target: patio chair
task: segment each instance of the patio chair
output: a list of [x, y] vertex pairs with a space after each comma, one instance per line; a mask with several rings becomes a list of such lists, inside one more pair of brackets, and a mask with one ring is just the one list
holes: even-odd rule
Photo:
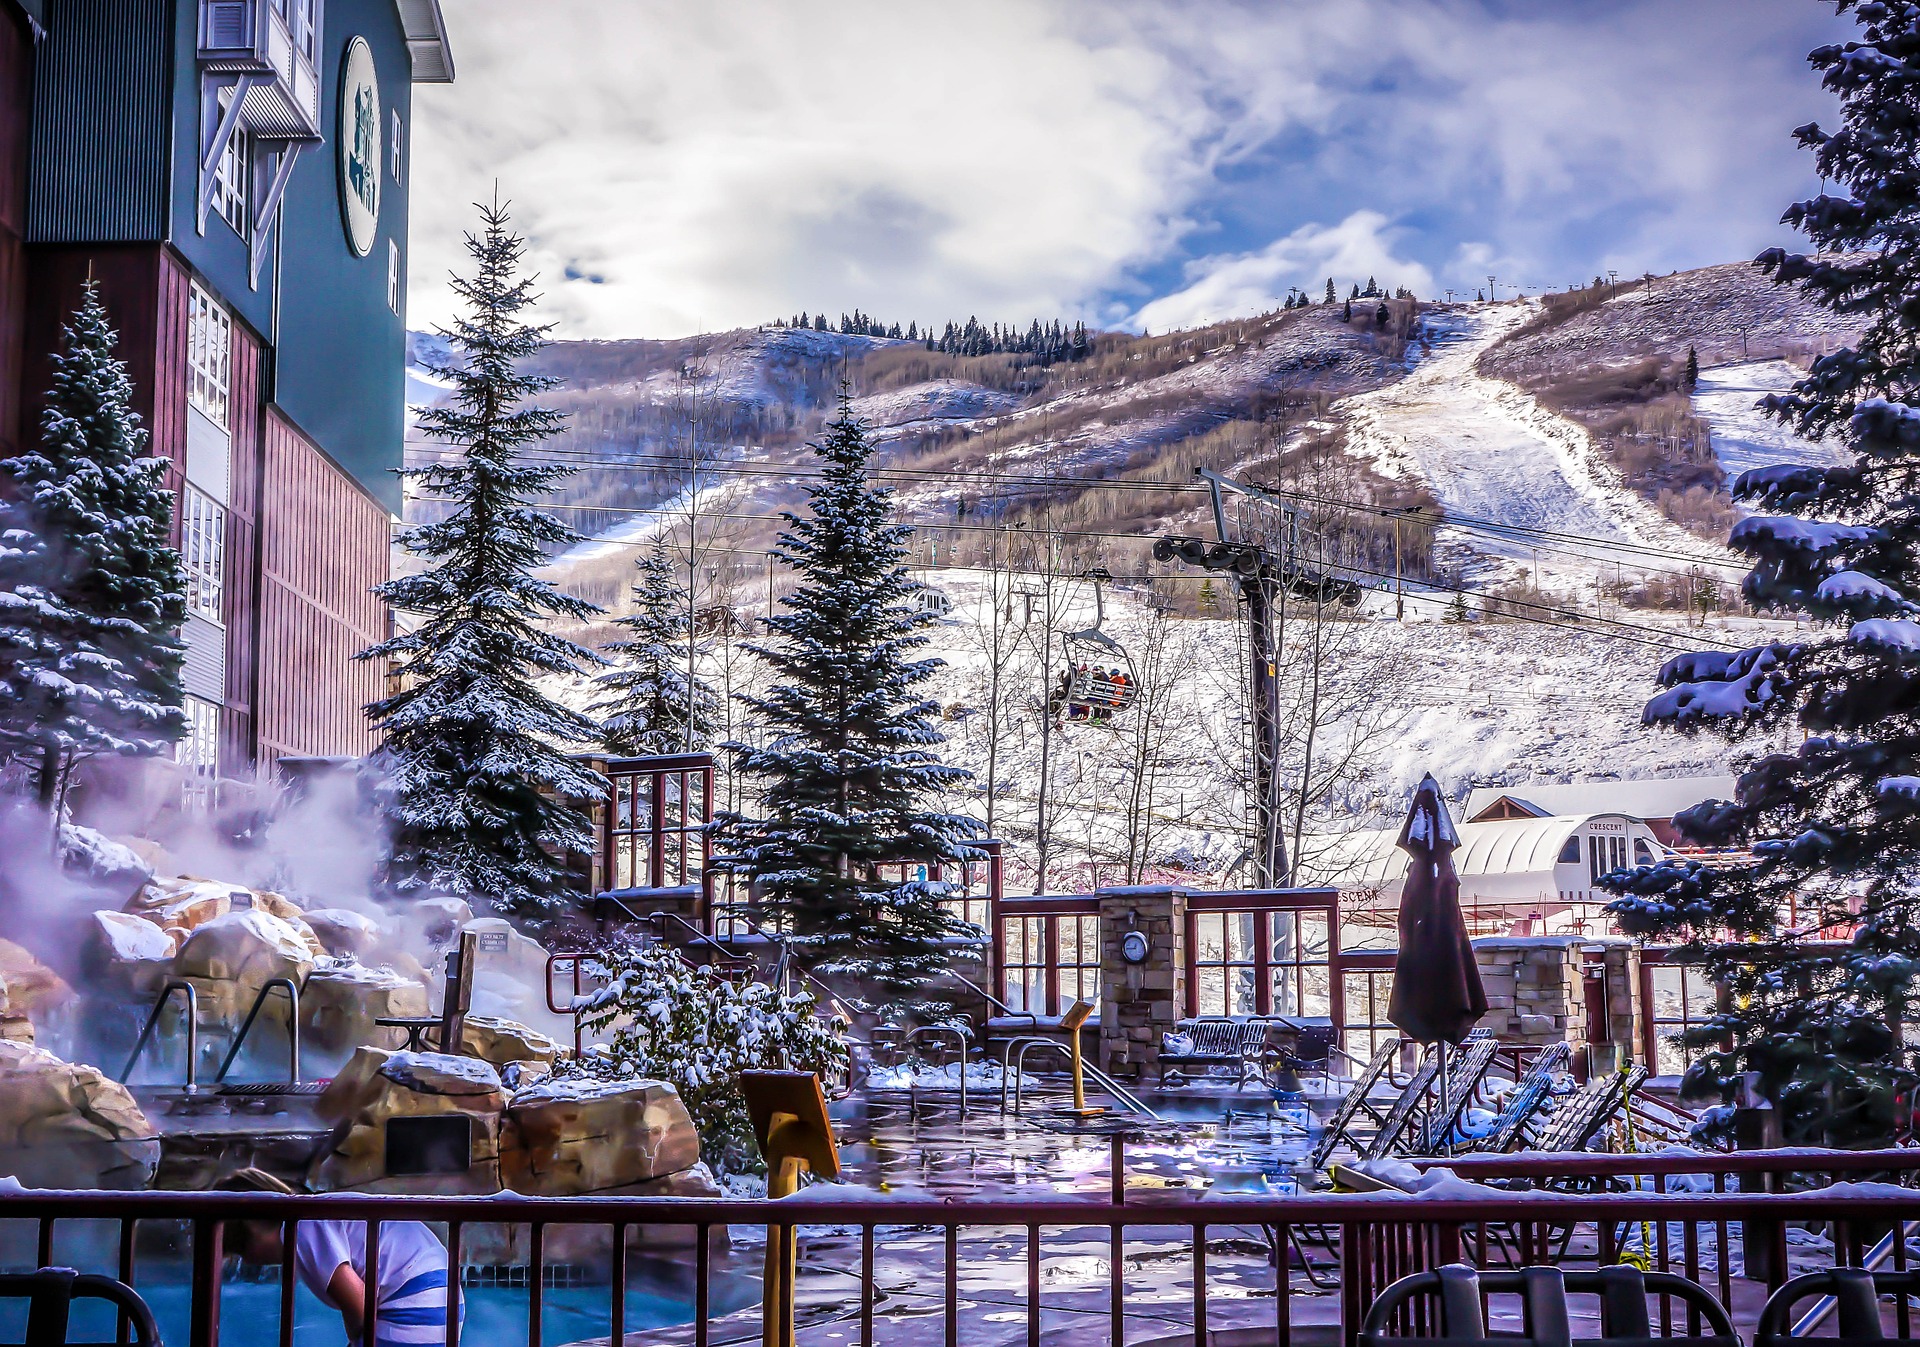
[[[1657, 1341], [1648, 1310], [1648, 1295], [1672, 1296], [1686, 1306], [1689, 1321], [1709, 1331], [1689, 1333], [1690, 1339], [1716, 1347], [1741, 1347], [1728, 1312], [1706, 1288], [1678, 1274], [1649, 1272], [1621, 1264], [1584, 1272], [1564, 1272], [1553, 1266], [1531, 1266], [1512, 1271], [1484, 1272], [1460, 1263], [1401, 1278], [1385, 1288], [1367, 1311], [1357, 1341], [1365, 1347], [1381, 1347], [1411, 1339], [1457, 1343], [1485, 1343], [1497, 1340], [1504, 1347], [1650, 1347]], [[1519, 1293], [1525, 1309], [1523, 1334], [1487, 1331], [1484, 1295]], [[1595, 1294], [1600, 1298], [1601, 1337], [1572, 1338], [1567, 1294]], [[1427, 1312], [1416, 1300], [1436, 1300], [1438, 1313]]]
[[1361, 1072], [1329, 1120], [1325, 1129], [1307, 1157], [1308, 1168], [1315, 1170], [1323, 1168], [1337, 1145], [1344, 1139], [1357, 1153], [1364, 1153], [1364, 1144], [1352, 1131], [1363, 1113], [1379, 1125], [1384, 1116], [1373, 1106], [1368, 1097], [1373, 1089], [1384, 1079], [1391, 1079], [1391, 1069], [1400, 1052], [1401, 1040], [1396, 1036], [1385, 1040]]
[[[1920, 1270], [1870, 1272], [1862, 1268], [1838, 1267], [1791, 1278], [1770, 1296], [1760, 1314], [1754, 1333], [1753, 1347], [1785, 1347], [1811, 1337], [1828, 1315], [1838, 1311], [1837, 1335], [1813, 1339], [1821, 1344], [1876, 1343], [1888, 1340], [1879, 1302], [1880, 1295], [1909, 1296], [1920, 1292]], [[1796, 1322], [1795, 1307], [1814, 1296], [1823, 1298], [1812, 1307], [1808, 1323]]]
[[[130, 1330], [134, 1347], [161, 1347], [161, 1337], [149, 1305], [128, 1285], [106, 1276], [83, 1274], [69, 1268], [50, 1267], [24, 1273], [0, 1274], [0, 1299], [25, 1299], [29, 1301], [24, 1341], [30, 1347], [52, 1347], [56, 1344], [70, 1344], [74, 1347], [105, 1347], [69, 1337], [72, 1302], [78, 1299], [102, 1299], [114, 1305]], [[110, 1330], [109, 1341], [119, 1334]]]
[[1534, 1141], [1533, 1148], [1545, 1152], [1564, 1152], [1585, 1150], [1597, 1134], [1623, 1109], [1631, 1095], [1647, 1079], [1645, 1067], [1636, 1065], [1623, 1072], [1592, 1078], [1577, 1092], [1566, 1099], [1547, 1121]]
[[[1440, 1054], [1430, 1050], [1424, 1056], [1412, 1079], [1393, 1104], [1364, 1152], [1364, 1158], [1371, 1160], [1386, 1158], [1402, 1145], [1420, 1112], [1425, 1108], [1428, 1094], [1433, 1091], [1438, 1079]], [[1490, 1064], [1497, 1046], [1486, 1028], [1475, 1028], [1461, 1044], [1463, 1061], [1470, 1056], [1478, 1057], [1478, 1068], [1482, 1075]], [[1455, 1074], [1450, 1067], [1449, 1096], [1453, 1096], [1456, 1089], [1452, 1079]], [[1482, 1057], [1474, 1050], [1480, 1045], [1491, 1045]], [[1471, 1088], [1457, 1092], [1463, 1095], [1471, 1092]], [[1477, 1077], [1472, 1086], [1477, 1087]]]
[[1242, 1020], [1209, 1017], [1178, 1022], [1175, 1035], [1184, 1036], [1191, 1046], [1184, 1051], [1169, 1053], [1163, 1048], [1161, 1059], [1163, 1084], [1177, 1085], [1196, 1078], [1192, 1069], [1209, 1070], [1215, 1067], [1228, 1067], [1234, 1071], [1236, 1090], [1243, 1089], [1249, 1079], [1264, 1079], [1270, 1022], [1266, 1019]]
[[1519, 1148], [1527, 1139], [1527, 1129], [1541, 1111], [1557, 1082], [1562, 1078], [1571, 1059], [1571, 1047], [1562, 1041], [1545, 1047], [1515, 1083], [1491, 1129], [1471, 1148], [1477, 1151], [1507, 1153]]
[[1426, 1154], [1440, 1154], [1457, 1130], [1468, 1108], [1480, 1089], [1499, 1050], [1499, 1044], [1490, 1036], [1483, 1039], [1469, 1039], [1463, 1046], [1457, 1061], [1449, 1064], [1443, 1100], [1440, 1089], [1441, 1081], [1435, 1081], [1433, 1106], [1428, 1110], [1421, 1151]]

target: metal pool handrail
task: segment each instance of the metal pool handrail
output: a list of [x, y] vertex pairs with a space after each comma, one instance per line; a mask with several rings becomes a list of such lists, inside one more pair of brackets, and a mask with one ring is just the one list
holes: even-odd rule
[[184, 1087], [189, 1094], [196, 1092], [197, 1050], [197, 992], [192, 984], [181, 979], [170, 979], [163, 986], [118, 1079], [123, 1084], [127, 1082], [152, 1035], [163, 1010], [176, 990], [185, 994], [187, 1008], [186, 1023], [187, 1050]]
[[224, 1080], [266, 1002], [268, 995], [278, 987], [286, 991], [290, 1004], [288, 1031], [290, 1048], [289, 1082], [297, 1086], [301, 1081], [301, 1041], [299, 988], [291, 978], [275, 977], [267, 980], [259, 990], [245, 1019], [215, 1077], [216, 1083]]

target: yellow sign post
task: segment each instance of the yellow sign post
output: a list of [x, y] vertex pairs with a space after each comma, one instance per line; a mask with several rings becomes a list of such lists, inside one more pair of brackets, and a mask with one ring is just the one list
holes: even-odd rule
[[[804, 1071], [742, 1071], [741, 1085], [759, 1148], [767, 1167], [769, 1200], [786, 1197], [799, 1190], [801, 1175], [808, 1172], [827, 1179], [837, 1178], [841, 1167], [818, 1075]], [[798, 1252], [791, 1227], [769, 1223], [763, 1285], [763, 1347], [794, 1347], [794, 1289]]]
[[1076, 1000], [1062, 1018], [1062, 1027], [1066, 1031], [1070, 1055], [1073, 1095], [1073, 1115], [1083, 1118], [1099, 1116], [1107, 1110], [1101, 1107], [1089, 1107], [1086, 1102], [1084, 1078], [1084, 1067], [1081, 1029], [1095, 1008], [1094, 1003]]

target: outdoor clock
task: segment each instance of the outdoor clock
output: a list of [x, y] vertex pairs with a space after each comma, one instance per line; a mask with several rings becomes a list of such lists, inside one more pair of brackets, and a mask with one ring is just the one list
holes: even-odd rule
[[338, 128], [340, 187], [343, 222], [350, 247], [357, 256], [365, 257], [372, 251], [376, 238], [380, 205], [381, 151], [380, 100], [372, 51], [363, 37], [352, 37], [344, 54], [339, 97], [339, 124]]
[[1127, 964], [1136, 965], [1144, 963], [1148, 957], [1149, 947], [1145, 932], [1135, 929], [1127, 931], [1123, 934], [1120, 947], [1122, 958]]

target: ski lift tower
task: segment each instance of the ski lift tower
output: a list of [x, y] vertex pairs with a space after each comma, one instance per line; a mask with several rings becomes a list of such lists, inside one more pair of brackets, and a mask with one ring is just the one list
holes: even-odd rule
[[[1216, 533], [1216, 540], [1173, 535], [1156, 539], [1153, 554], [1156, 561], [1178, 560], [1210, 571], [1229, 573], [1239, 585], [1249, 624], [1251, 667], [1249, 690], [1254, 732], [1252, 749], [1256, 882], [1258, 887], [1282, 887], [1293, 877], [1282, 827], [1278, 768], [1280, 731], [1277, 686], [1278, 647], [1274, 599], [1279, 586], [1297, 583], [1300, 522], [1297, 511], [1265, 492], [1203, 468], [1196, 474], [1208, 482]], [[1229, 491], [1261, 502], [1278, 512], [1273, 548], [1261, 542], [1231, 539], [1222, 492]]]

